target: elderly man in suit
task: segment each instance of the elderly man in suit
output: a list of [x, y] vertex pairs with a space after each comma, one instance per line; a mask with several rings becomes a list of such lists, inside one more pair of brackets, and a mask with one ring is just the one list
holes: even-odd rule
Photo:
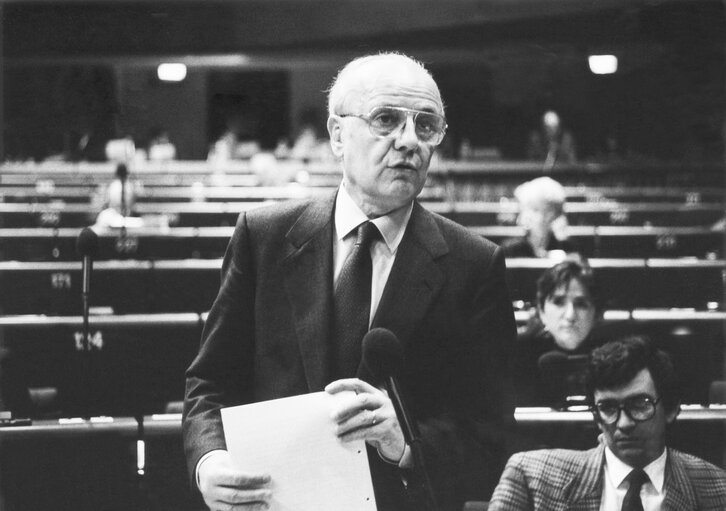
[[657, 349], [645, 338], [631, 337], [622, 340], [612, 341], [593, 351], [589, 365], [588, 392], [593, 404], [594, 419], [602, 433], [600, 446], [587, 451], [554, 449], [517, 453], [511, 457], [495, 490], [489, 511], [513, 510], [654, 511], [726, 510], [726, 472], [703, 460], [665, 446], [666, 427], [676, 419], [680, 407], [672, 364], [667, 354]]
[[[341, 70], [330, 90], [328, 127], [332, 151], [342, 164], [343, 180], [337, 192], [325, 199], [285, 203], [241, 214], [223, 262], [221, 287], [206, 323], [199, 354], [188, 369], [183, 430], [189, 468], [208, 506], [214, 509], [264, 509], [271, 497], [271, 474], [235, 472], [225, 447], [219, 408], [324, 390], [332, 394], [351, 389], [357, 394], [332, 414], [337, 433], [342, 440], [362, 439], [366, 442], [378, 510], [420, 509], [413, 498], [417, 469], [387, 393], [359, 376], [361, 339], [371, 326], [391, 330], [401, 342], [405, 363], [399, 382], [421, 435], [423, 457], [441, 510], [460, 510], [465, 499], [476, 498], [475, 474], [489, 470], [493, 487], [503, 466], [501, 430], [512, 419], [513, 405], [507, 374], [507, 352], [516, 332], [506, 285], [503, 253], [496, 245], [425, 209], [415, 199], [423, 187], [432, 155], [447, 127], [440, 92], [430, 73], [418, 62], [399, 54], [383, 54], [355, 59]], [[352, 279], [347, 260], [357, 260], [369, 273], [364, 280]], [[350, 294], [361, 293], [366, 305], [350, 307]]]

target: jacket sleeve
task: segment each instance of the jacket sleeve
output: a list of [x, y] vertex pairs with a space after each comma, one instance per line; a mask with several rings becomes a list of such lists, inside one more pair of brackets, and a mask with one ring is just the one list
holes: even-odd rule
[[191, 481], [195, 481], [194, 474], [196, 465], [203, 454], [216, 449], [226, 449], [220, 413], [222, 407], [241, 403], [245, 401], [244, 389], [250, 389], [252, 376], [253, 322], [254, 277], [246, 217], [243, 212], [239, 219], [223, 260], [220, 291], [211, 308], [203, 330], [200, 351], [186, 372], [186, 385], [182, 429], [185, 452]]
[[487, 511], [523, 511], [534, 510], [532, 498], [529, 490], [525, 473], [523, 469], [523, 459], [521, 454], [515, 454], [509, 460], [495, 489]]

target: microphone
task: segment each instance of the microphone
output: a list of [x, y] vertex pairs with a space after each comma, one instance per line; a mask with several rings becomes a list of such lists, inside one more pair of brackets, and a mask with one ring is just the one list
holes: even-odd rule
[[91, 278], [93, 260], [98, 254], [99, 248], [98, 235], [90, 228], [86, 226], [81, 232], [76, 241], [76, 248], [77, 252], [82, 258], [82, 290], [83, 312], [83, 347], [85, 351], [89, 351], [89, 336], [88, 327], [89, 305]]
[[425, 465], [420, 436], [416, 425], [405, 404], [397, 378], [403, 366], [403, 349], [396, 335], [390, 330], [383, 328], [374, 328], [365, 335], [362, 341], [362, 364], [371, 373], [374, 382], [383, 383], [387, 390], [393, 404], [405, 441], [410, 447], [414, 460], [414, 469], [419, 471], [424, 492], [423, 498], [427, 509], [431, 511], [438, 510], [435, 495]]
[[588, 360], [588, 356], [583, 354], [569, 355], [560, 351], [554, 350], [545, 353], [540, 356], [537, 363], [540, 374], [548, 389], [555, 408], [566, 408], [569, 401], [582, 401], [580, 397], [570, 395], [585, 392], [577, 375], [582, 372]]
[[537, 365], [542, 375], [553, 376], [558, 375], [563, 373], [567, 366], [568, 360], [568, 355], [560, 351], [549, 351], [541, 355], [538, 359]]
[[120, 205], [120, 213], [124, 218], [128, 215], [126, 197], [126, 186], [128, 175], [128, 170], [127, 166], [123, 163], [118, 163], [116, 170], [116, 177], [120, 182], [121, 186], [120, 195], [121, 204]]

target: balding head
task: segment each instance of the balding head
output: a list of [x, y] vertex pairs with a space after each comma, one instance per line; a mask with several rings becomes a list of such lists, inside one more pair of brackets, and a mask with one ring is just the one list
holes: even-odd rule
[[367, 95], [378, 89], [380, 85], [394, 82], [406, 87], [406, 83], [415, 81], [419, 83], [423, 80], [431, 90], [432, 97], [438, 105], [439, 113], [443, 114], [443, 104], [439, 90], [433, 78], [420, 62], [407, 56], [396, 53], [383, 53], [376, 55], [372, 55], [356, 58], [341, 69], [329, 89], [328, 104], [328, 115], [341, 114], [356, 110], [360, 102], [364, 101]]

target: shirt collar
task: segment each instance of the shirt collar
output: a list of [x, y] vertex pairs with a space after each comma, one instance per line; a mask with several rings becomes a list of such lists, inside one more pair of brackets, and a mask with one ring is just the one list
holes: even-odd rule
[[[336, 199], [334, 219], [337, 239], [341, 240], [362, 223], [369, 220], [350, 196], [345, 187], [341, 183]], [[406, 228], [411, 216], [413, 207], [413, 200], [408, 205], [399, 208], [385, 215], [371, 220], [379, 230], [390, 252], [395, 253], [403, 237]]]
[[[616, 488], [620, 486], [633, 468], [623, 462], [606, 445], [605, 453], [608, 475]], [[667, 456], [667, 449], [664, 449], [662, 454], [643, 469], [649, 477], [650, 481], [658, 493], [663, 493], [665, 467]]]

